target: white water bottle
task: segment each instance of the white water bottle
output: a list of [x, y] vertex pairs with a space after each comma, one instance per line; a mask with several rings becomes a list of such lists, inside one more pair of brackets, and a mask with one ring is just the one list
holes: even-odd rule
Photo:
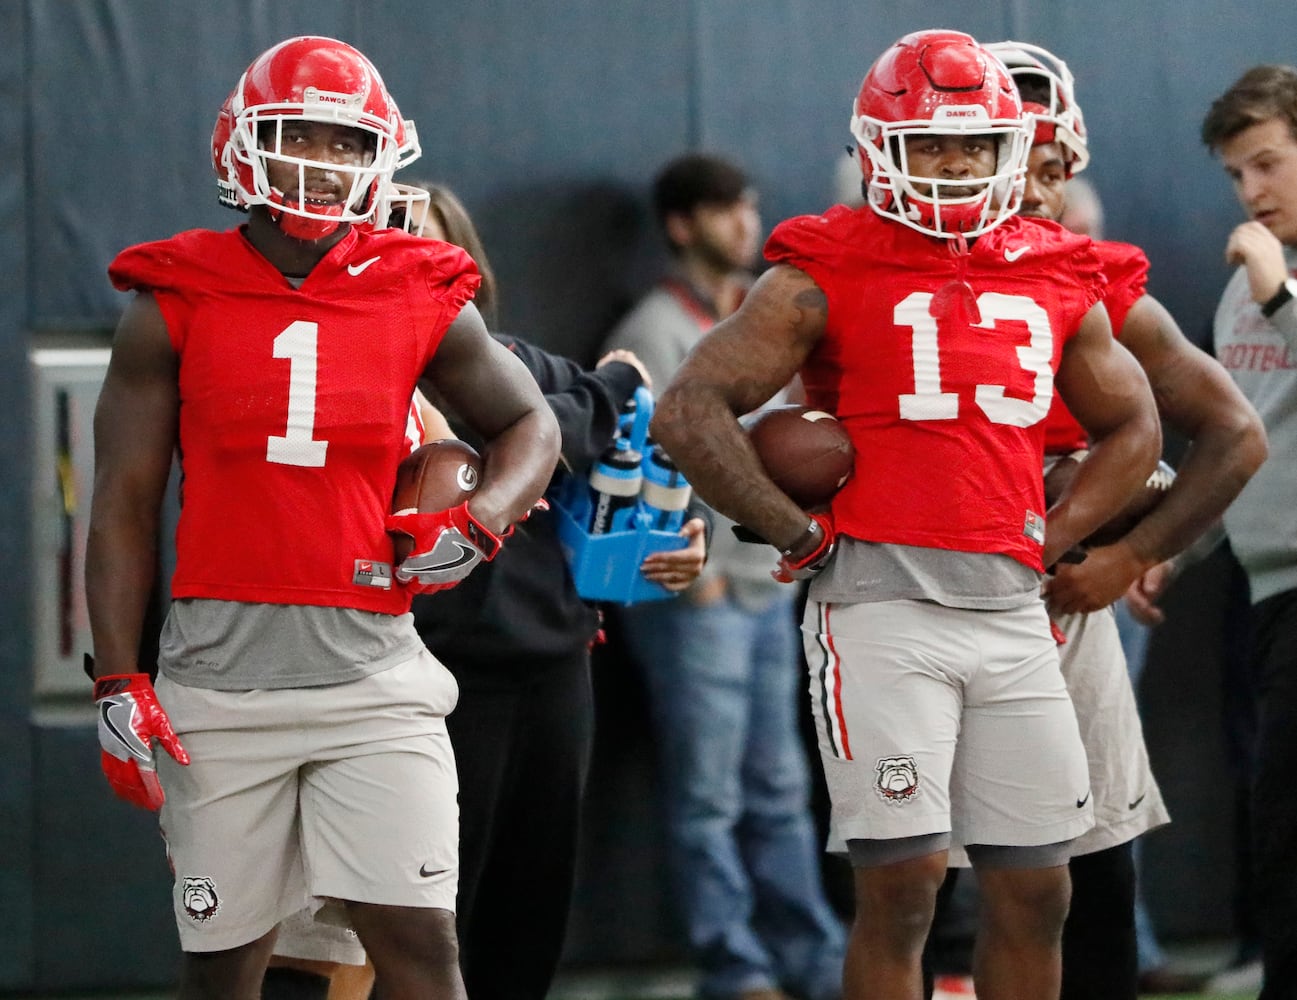
[[641, 454], [630, 447], [626, 438], [618, 438], [604, 453], [591, 469], [589, 478], [592, 494], [592, 512], [588, 531], [593, 535], [629, 529], [638, 504], [638, 499], [643, 479]]
[[691, 498], [692, 488], [661, 445], [655, 445], [650, 448], [643, 464], [643, 498], [645, 506], [652, 516], [651, 528], [658, 530], [678, 531], [683, 523], [685, 510]]

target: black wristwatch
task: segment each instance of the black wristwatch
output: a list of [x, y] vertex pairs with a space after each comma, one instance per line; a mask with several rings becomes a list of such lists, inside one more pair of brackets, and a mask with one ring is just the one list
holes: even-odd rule
[[1277, 292], [1261, 306], [1261, 312], [1264, 317], [1270, 318], [1280, 309], [1297, 296], [1297, 278], [1289, 276], [1280, 286]]

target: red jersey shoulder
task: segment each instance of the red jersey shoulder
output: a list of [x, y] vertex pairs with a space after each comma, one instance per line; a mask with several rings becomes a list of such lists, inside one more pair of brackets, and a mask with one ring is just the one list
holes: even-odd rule
[[1046, 255], [1066, 256], [1084, 252], [1093, 246], [1093, 241], [1088, 237], [1074, 233], [1053, 221], [1034, 217], [1014, 216], [1004, 222], [979, 238], [978, 243], [999, 252], [1006, 247], [1011, 251], [1024, 245], [1030, 248], [1029, 253], [1039, 256]]
[[152, 290], [169, 290], [185, 285], [195, 273], [205, 273], [216, 262], [228, 262], [233, 254], [241, 253], [245, 242], [236, 230], [221, 232], [200, 229], [185, 231], [167, 239], [134, 245], [120, 252], [109, 266], [108, 273], [114, 287], [122, 291], [147, 289]]
[[356, 240], [349, 250], [338, 262], [352, 279], [367, 275], [369, 281], [377, 283], [408, 280], [413, 277], [422, 278], [429, 288], [448, 299], [453, 305], [460, 307], [472, 298], [481, 282], [480, 274], [471, 257], [460, 247], [440, 241], [413, 236], [400, 230], [385, 229], [373, 231], [358, 231]]
[[353, 272], [367, 270], [372, 266], [376, 272], [402, 272], [412, 267], [434, 274], [451, 277], [466, 273], [477, 274], [477, 269], [471, 257], [462, 249], [452, 244], [410, 235], [401, 230], [386, 229], [376, 231], [358, 232], [356, 241], [346, 256], [347, 267]]
[[893, 257], [900, 246], [912, 243], [921, 249], [928, 243], [926, 238], [898, 224], [884, 219], [867, 207], [856, 209], [837, 204], [822, 215], [792, 217], [775, 227], [765, 246], [765, 257], [773, 263], [784, 263], [800, 267], [808, 263], [832, 266], [849, 257], [874, 256]]
[[1118, 274], [1127, 272], [1146, 277], [1150, 267], [1147, 256], [1142, 249], [1132, 244], [1116, 241], [1094, 241], [1094, 248], [1103, 261], [1105, 267]]
[[1103, 292], [1104, 276], [1102, 261], [1089, 237], [1073, 233], [1052, 221], [1031, 217], [1014, 216], [978, 239], [975, 252], [1000, 260], [1007, 266], [1057, 271], [1062, 280], [1078, 283], [1087, 288], [1094, 301], [1098, 301]]
[[1094, 247], [1102, 263], [1105, 276], [1110, 286], [1127, 288], [1138, 293], [1133, 296], [1137, 298], [1143, 294], [1146, 288], [1150, 266], [1147, 256], [1140, 248], [1131, 244], [1112, 241], [1099, 241], [1094, 243]]
[[841, 253], [854, 212], [838, 204], [822, 215], [804, 215], [786, 219], [775, 227], [767, 241], [764, 250], [765, 257], [773, 263], [788, 263], [796, 267], [799, 261], [812, 260], [824, 261], [833, 259]]
[[[481, 281], [476, 266], [466, 252], [450, 244], [413, 237], [395, 230], [369, 234], [354, 228], [316, 264], [311, 283], [302, 287], [304, 293], [327, 297], [396, 293], [416, 282], [455, 313], [473, 297]], [[165, 240], [136, 245], [121, 252], [109, 267], [109, 277], [118, 290], [184, 291], [234, 285], [242, 287], [260, 275], [272, 280], [275, 287], [285, 291], [282, 280], [271, 264], [255, 250], [240, 231], [189, 230]], [[319, 279], [329, 282], [329, 292], [318, 286]]]

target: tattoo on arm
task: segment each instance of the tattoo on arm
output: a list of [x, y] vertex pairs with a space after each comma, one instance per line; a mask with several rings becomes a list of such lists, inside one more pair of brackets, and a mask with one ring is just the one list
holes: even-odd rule
[[821, 324], [827, 319], [827, 298], [822, 290], [817, 286], [812, 286], [802, 290], [795, 295], [792, 305], [797, 309], [797, 316], [793, 324], [795, 330], [800, 328], [813, 318], [807, 315], [807, 312], [817, 314], [814, 318]]

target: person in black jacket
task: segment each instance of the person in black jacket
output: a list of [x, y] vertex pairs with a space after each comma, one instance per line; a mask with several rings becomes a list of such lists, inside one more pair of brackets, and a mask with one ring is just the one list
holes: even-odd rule
[[[598, 612], [579, 598], [558, 541], [556, 514], [542, 510], [519, 526], [498, 558], [453, 589], [414, 601], [416, 628], [432, 652], [459, 679], [461, 699], [447, 721], [460, 775], [461, 849], [457, 919], [466, 989], [473, 1000], [544, 1000], [561, 954], [575, 871], [580, 805], [589, 765], [594, 723], [589, 652], [599, 628]], [[562, 440], [560, 475], [584, 475], [613, 438], [620, 409], [645, 379], [646, 371], [630, 351], [610, 351], [591, 372], [515, 337], [496, 335], [531, 371], [559, 422]], [[704, 560], [704, 520], [691, 517], [682, 530], [692, 541], [691, 547], [650, 557], [641, 571], [672, 590], [682, 590], [698, 575]], [[466, 212], [444, 188], [430, 187], [431, 208], [445, 239], [468, 250], [480, 267], [485, 258]]]
[[[417, 630], [432, 653], [455, 675], [460, 687], [459, 702], [447, 721], [460, 781], [460, 876], [456, 918], [466, 992], [476, 1000], [544, 1000], [562, 952], [574, 881], [581, 804], [595, 731], [589, 653], [600, 632], [600, 612], [579, 598], [558, 539], [556, 512], [539, 510], [519, 525], [494, 561], [482, 565], [456, 588], [416, 598], [412, 609]], [[513, 336], [494, 334], [528, 367], [558, 420], [562, 437], [561, 460], [554, 476], [584, 476], [614, 436], [621, 408], [648, 379], [643, 366], [630, 350], [608, 351], [592, 371]], [[473, 223], [459, 201], [446, 189], [432, 185], [406, 189], [390, 224], [461, 246], [473, 257], [484, 279], [475, 301], [490, 324], [495, 312], [495, 280]], [[276, 950], [275, 977], [300, 980], [313, 972], [329, 976], [336, 961], [348, 964], [364, 960], [357, 946], [322, 947], [346, 932], [295, 920], [282, 927]], [[684, 549], [647, 556], [640, 572], [671, 590], [682, 591], [698, 576], [704, 562], [707, 524], [702, 508], [692, 509], [681, 531], [690, 541]], [[360, 1000], [368, 994], [368, 976], [350, 969], [335, 977], [329, 1000]], [[289, 996], [268, 978], [263, 996], [280, 1000]], [[481, 444], [449, 414], [452, 429], [475, 447]]]
[[[472, 998], [544, 998], [561, 954], [575, 871], [580, 806], [593, 742], [594, 709], [590, 673], [590, 649], [599, 627], [598, 613], [578, 597], [559, 546], [555, 512], [538, 512], [516, 530], [507, 548], [471, 586], [415, 600], [415, 625], [429, 648], [460, 682], [460, 701], [447, 721], [460, 775], [461, 867], [457, 912], [463, 973]], [[636, 367], [615, 359], [591, 372], [514, 338], [498, 337], [514, 350], [536, 377], [560, 423], [567, 474], [583, 475], [612, 438], [618, 411], [641, 381]], [[694, 518], [683, 529], [696, 543], [694, 547], [655, 557], [646, 573], [672, 589], [683, 589], [701, 570], [703, 522]]]

